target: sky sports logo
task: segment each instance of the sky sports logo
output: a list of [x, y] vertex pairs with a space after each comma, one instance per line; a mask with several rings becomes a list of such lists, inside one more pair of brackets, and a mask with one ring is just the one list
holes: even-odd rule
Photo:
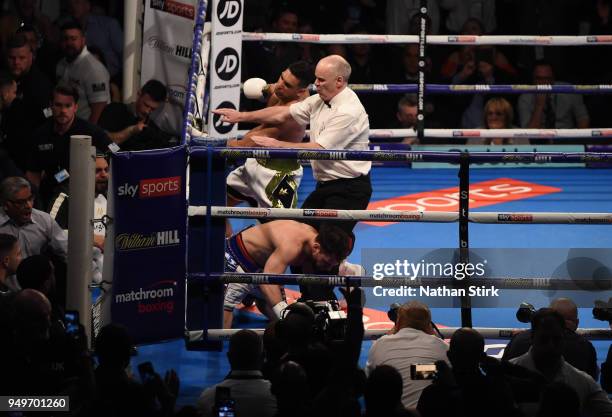
[[144, 179], [137, 185], [126, 183], [117, 188], [117, 196], [119, 197], [142, 198], [140, 199], [149, 198], [163, 197], [181, 194], [181, 176], [176, 176], [174, 177], [169, 177], [149, 179]]
[[306, 217], [338, 217], [338, 211], [336, 210], [318, 209], [304, 209], [302, 214]]
[[166, 0], [151, 0], [150, 5], [151, 8], [157, 10], [192, 20], [195, 18], [195, 7], [192, 5], [184, 4], [178, 1]]
[[529, 214], [506, 213], [499, 213], [498, 216], [498, 221], [507, 222], [532, 222], [533, 220], [533, 215]]

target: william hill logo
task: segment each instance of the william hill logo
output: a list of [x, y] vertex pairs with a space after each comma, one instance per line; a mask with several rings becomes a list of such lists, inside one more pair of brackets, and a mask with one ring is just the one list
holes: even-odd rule
[[178, 230], [171, 230], [169, 231], [162, 231], [149, 234], [131, 233], [124, 233], [117, 236], [115, 240], [115, 249], [121, 251], [126, 251], [151, 248], [173, 246], [180, 244], [180, 240]]
[[175, 55], [186, 58], [191, 58], [192, 54], [192, 48], [185, 46], [180, 45], [176, 45], [175, 50]]

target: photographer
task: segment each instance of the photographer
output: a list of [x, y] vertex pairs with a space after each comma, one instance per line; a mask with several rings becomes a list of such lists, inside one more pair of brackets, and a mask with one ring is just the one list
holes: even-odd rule
[[479, 416], [515, 416], [520, 415], [514, 404], [514, 399], [512, 393], [501, 372], [494, 366], [490, 366], [488, 362], [496, 360], [488, 357], [484, 352], [484, 338], [476, 330], [469, 328], [461, 328], [454, 333], [451, 339], [448, 354], [452, 369], [443, 361], [436, 362], [438, 371], [435, 382], [423, 390], [418, 402], [417, 409], [423, 417], [454, 416], [470, 417]]
[[426, 305], [418, 301], [412, 301], [399, 307], [395, 326], [392, 330], [393, 334], [384, 336], [375, 342], [371, 347], [366, 365], [366, 372], [369, 376], [377, 366], [384, 365], [389, 365], [395, 368], [402, 375], [403, 385], [402, 402], [405, 408], [415, 407], [423, 390], [431, 384], [431, 380], [412, 380], [411, 375], [411, 365], [431, 363], [438, 361], [447, 361], [448, 345], [441, 339], [435, 336], [432, 324], [431, 312]]
[[[324, 416], [329, 415], [359, 415], [359, 405], [357, 399], [362, 393], [366, 375], [358, 367], [358, 363], [364, 331], [363, 322], [363, 311], [364, 295], [361, 289], [356, 288], [345, 293], [348, 305], [348, 315], [342, 330], [337, 328], [339, 324], [332, 323], [339, 312], [330, 310], [326, 313], [319, 304], [310, 303], [317, 310], [316, 314], [306, 303], [295, 303], [289, 306], [282, 318], [277, 324], [277, 336], [288, 342], [288, 352], [281, 359], [281, 363], [292, 361], [300, 365], [306, 373], [310, 393], [312, 397], [310, 415]], [[320, 321], [324, 318], [324, 324]]]
[[361, 412], [358, 399], [363, 393], [366, 379], [363, 371], [359, 368], [358, 364], [364, 332], [363, 319], [363, 307], [365, 303], [365, 296], [362, 288], [354, 288], [343, 292], [347, 302], [347, 321], [344, 339], [335, 344], [330, 345], [333, 361], [326, 384], [318, 395], [313, 398], [312, 407], [312, 414], [318, 416], [359, 416]]
[[[597, 381], [598, 377], [597, 357], [596, 352], [591, 342], [582, 336], [576, 333], [579, 323], [577, 306], [570, 298], [559, 298], [552, 301], [549, 308], [557, 312], [563, 317], [565, 324], [563, 336], [564, 341], [563, 356], [566, 361], [574, 367], [587, 373]], [[502, 359], [506, 361], [522, 355], [528, 351], [531, 346], [532, 340], [531, 329], [526, 331], [516, 334], [505, 348]]]

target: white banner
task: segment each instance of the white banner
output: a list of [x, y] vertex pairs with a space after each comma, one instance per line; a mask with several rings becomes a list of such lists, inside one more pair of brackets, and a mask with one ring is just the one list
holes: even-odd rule
[[143, 33], [142, 63], [141, 74], [141, 86], [151, 79], [157, 79], [166, 85], [168, 89], [168, 102], [160, 112], [152, 117], [161, 129], [178, 136], [181, 132], [188, 74], [191, 61], [193, 38], [193, 31], [197, 9], [197, 0], [146, 0]]
[[[239, 109], [241, 73], [241, 62], [243, 0], [214, 0], [212, 6], [212, 14], [211, 57], [210, 61], [211, 65], [210, 78], [211, 82], [210, 93], [210, 109], [225, 108]], [[209, 135], [215, 137], [229, 137], [235, 135], [237, 126], [220, 122], [220, 117], [210, 113], [209, 118]]]

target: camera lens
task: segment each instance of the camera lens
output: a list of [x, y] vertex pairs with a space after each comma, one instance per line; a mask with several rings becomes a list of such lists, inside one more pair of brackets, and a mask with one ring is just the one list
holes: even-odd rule
[[516, 313], [516, 317], [519, 322], [526, 323], [530, 323], [532, 317], [536, 310], [535, 310], [534, 306], [526, 302], [523, 302], [519, 307]]

